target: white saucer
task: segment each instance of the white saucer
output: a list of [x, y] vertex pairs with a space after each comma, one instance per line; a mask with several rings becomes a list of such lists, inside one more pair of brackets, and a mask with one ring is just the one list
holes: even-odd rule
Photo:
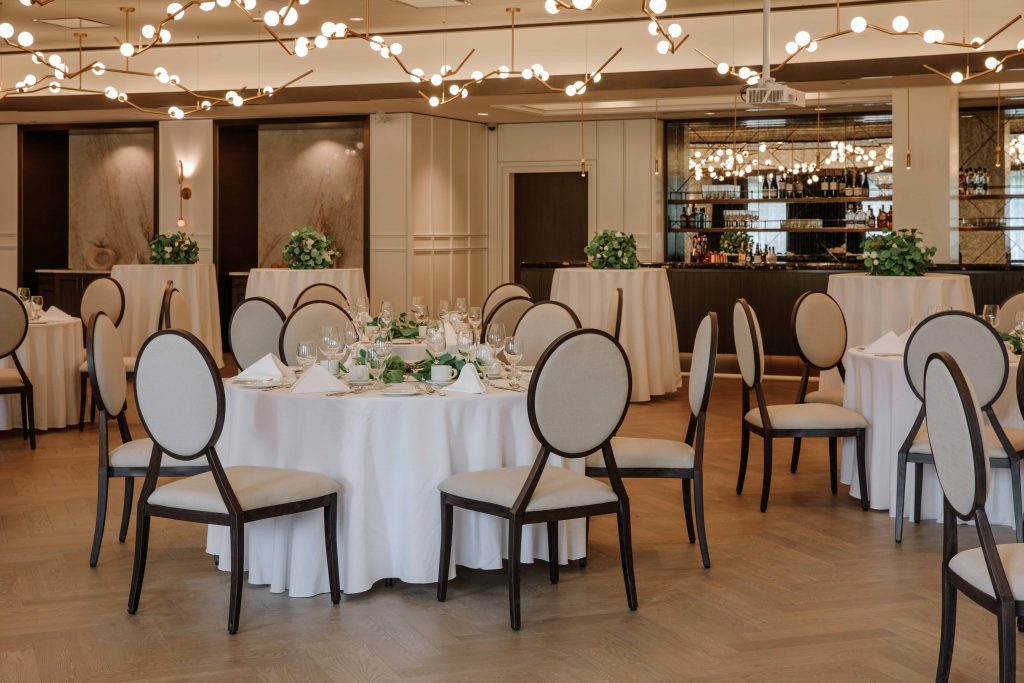
[[451, 379], [449, 380], [444, 380], [438, 381], [430, 380], [426, 380], [426, 383], [435, 388], [448, 386], [452, 384], [457, 380]]
[[379, 393], [384, 396], [414, 396], [419, 394], [414, 385], [398, 384], [390, 385]]

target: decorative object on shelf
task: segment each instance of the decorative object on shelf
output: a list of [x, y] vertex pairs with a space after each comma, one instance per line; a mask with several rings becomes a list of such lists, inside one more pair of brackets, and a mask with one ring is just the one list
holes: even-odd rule
[[591, 266], [596, 269], [635, 269], [640, 265], [636, 255], [636, 239], [634, 235], [619, 231], [605, 230], [595, 236], [585, 248], [584, 252]]
[[150, 262], [154, 264], [167, 265], [193, 264], [197, 263], [199, 255], [198, 245], [193, 235], [182, 231], [172, 234], [158, 234], [149, 242], [150, 252]]
[[103, 240], [98, 240], [91, 248], [86, 257], [87, 266], [92, 270], [107, 271], [118, 262], [118, 255], [116, 251], [108, 246]]
[[916, 230], [900, 229], [902, 230], [887, 230], [879, 234], [868, 237], [862, 244], [863, 253], [861, 257], [869, 275], [890, 276], [922, 276], [933, 266], [932, 258], [937, 251], [936, 247], [923, 247], [923, 238], [918, 235]]
[[336, 249], [334, 237], [318, 231], [311, 227], [305, 227], [292, 232], [290, 238], [283, 248], [283, 259], [287, 267], [300, 270], [323, 269], [331, 267], [341, 255], [340, 250]]
[[751, 238], [750, 234], [744, 231], [726, 231], [721, 236], [719, 247], [722, 252], [728, 254], [746, 254], [746, 253], [751, 242]]

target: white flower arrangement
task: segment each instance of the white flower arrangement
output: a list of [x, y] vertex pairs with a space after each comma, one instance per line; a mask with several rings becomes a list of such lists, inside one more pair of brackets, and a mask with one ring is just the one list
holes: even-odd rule
[[341, 255], [340, 250], [336, 249], [334, 237], [317, 231], [311, 227], [305, 227], [292, 232], [289, 240], [282, 251], [285, 264], [292, 269], [323, 269], [331, 267]]
[[182, 231], [177, 233], [156, 235], [149, 243], [150, 251], [150, 262], [154, 264], [193, 264], [198, 261], [199, 251], [194, 235]]

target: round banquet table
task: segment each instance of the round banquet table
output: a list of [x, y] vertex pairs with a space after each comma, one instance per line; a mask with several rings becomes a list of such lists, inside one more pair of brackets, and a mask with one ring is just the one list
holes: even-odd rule
[[911, 328], [914, 321], [925, 318], [931, 309], [975, 311], [975, 307], [969, 276], [960, 274], [930, 273], [923, 276], [870, 276], [862, 272], [829, 275], [827, 291], [839, 304], [844, 314], [848, 330], [848, 348], [870, 344], [889, 331], [901, 334]]
[[[226, 383], [226, 416], [217, 451], [224, 466], [249, 465], [280, 467], [321, 473], [341, 483], [338, 529], [341, 589], [347, 593], [366, 592], [379, 579], [397, 578], [409, 583], [436, 583], [440, 542], [440, 509], [438, 484], [453, 473], [532, 464], [539, 448], [529, 425], [526, 394], [492, 389], [485, 395], [387, 397], [375, 392], [334, 397], [323, 394], [290, 394], [288, 389], [258, 392]], [[245, 524], [245, 564], [251, 585], [269, 585], [271, 592], [287, 592], [295, 598], [329, 592], [321, 511], [314, 511]], [[507, 541], [506, 521], [492, 516], [456, 509], [451, 565], [500, 570]], [[560, 562], [585, 556], [585, 520], [560, 522]], [[546, 525], [540, 524], [524, 528], [522, 562], [547, 558]], [[230, 570], [230, 545], [227, 527], [210, 526], [206, 551], [219, 557], [219, 568]], [[583, 471], [583, 459], [567, 461], [553, 455], [548, 463]]]
[[[33, 385], [34, 420], [36, 429], [42, 430], [65, 427], [78, 422], [79, 384], [79, 367], [84, 357], [82, 324], [78, 318], [69, 318], [65, 320], [30, 323], [26, 338], [16, 352], [18, 359]], [[0, 396], [0, 430], [20, 429], [21, 421], [20, 397], [16, 395]], [[11, 360], [6, 358], [0, 362], [0, 367], [13, 367]]]
[[[846, 377], [844, 393], [844, 405], [862, 413], [871, 424], [867, 432], [866, 465], [871, 508], [888, 511], [895, 518], [898, 451], [906, 437], [921, 406], [906, 380], [902, 356], [875, 356], [855, 347], [847, 352], [845, 359]], [[992, 469], [986, 510], [992, 523], [1013, 526], [1013, 504], [1009, 469]], [[1003, 427], [1023, 428], [1024, 424], [1015, 396], [1015, 378], [1020, 358], [1011, 353], [1009, 374], [1006, 387], [994, 406], [994, 411]], [[922, 487], [922, 519], [942, 519], [943, 497], [933, 466], [925, 466]], [[841, 482], [851, 485], [850, 495], [859, 498], [860, 487], [855, 475], [856, 447], [853, 439], [845, 439], [843, 446]], [[915, 486], [912, 465], [906, 480], [904, 515], [908, 520], [912, 517]]]
[[306, 270], [296, 270], [284, 268], [256, 268], [249, 271], [245, 294], [246, 298], [263, 297], [275, 302], [287, 315], [292, 309], [295, 300], [304, 289], [315, 283], [328, 283], [340, 289], [354, 308], [357, 298], [367, 298], [367, 293], [364, 274], [362, 268]]
[[166, 265], [146, 264], [114, 265], [110, 276], [121, 284], [125, 292], [126, 306], [124, 316], [119, 327], [127, 355], [136, 356], [147, 337], [156, 332], [164, 288], [168, 280], [172, 281], [183, 296], [189, 311], [188, 330], [197, 336], [211, 353], [218, 367], [223, 367], [223, 355], [219, 306], [215, 266], [210, 264]]
[[555, 271], [550, 299], [566, 304], [575, 311], [584, 326], [607, 330], [611, 294], [617, 288], [623, 288], [623, 307], [620, 341], [628, 356], [632, 373], [632, 401], [649, 401], [652, 396], [675, 392], [681, 385], [681, 369], [672, 300], [667, 275], [662, 268], [642, 268], [625, 270], [580, 268], [560, 268]]

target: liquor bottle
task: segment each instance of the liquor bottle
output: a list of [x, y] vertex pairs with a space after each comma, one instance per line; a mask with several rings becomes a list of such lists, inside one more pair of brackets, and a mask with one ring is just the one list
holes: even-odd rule
[[838, 191], [839, 187], [837, 175], [829, 175], [829, 191], [828, 196], [834, 198], [838, 196]]
[[795, 194], [795, 188], [792, 177], [791, 175], [787, 174], [785, 180], [785, 186], [786, 198], [794, 198]]
[[778, 179], [776, 175], [772, 174], [771, 175], [770, 198], [779, 198], [779, 188]]
[[981, 194], [987, 195], [989, 191], [989, 187], [990, 177], [988, 169], [984, 168], [982, 172], [981, 183]]
[[870, 193], [870, 190], [868, 178], [868, 172], [864, 171], [862, 174], [861, 195], [860, 196], [864, 197], [868, 197]]
[[847, 182], [847, 172], [843, 171], [838, 177], [838, 181], [837, 196], [849, 196], [847, 189], [849, 186]]
[[769, 175], [761, 175], [760, 194], [760, 198], [765, 199], [769, 198], [770, 190], [769, 179]]
[[707, 229], [707, 215], [705, 211], [704, 207], [701, 207], [697, 218], [698, 227], [701, 229]]
[[874, 230], [876, 227], [876, 218], [872, 208], [868, 208], [867, 226], [869, 230]]
[[880, 209], [877, 218], [877, 225], [878, 229], [882, 230], [887, 229], [887, 214], [883, 205]]
[[892, 205], [890, 205], [887, 211], [887, 225], [890, 230], [894, 228], [893, 214]]
[[799, 198], [803, 198], [805, 191], [804, 180], [802, 176], [798, 175], [796, 179], [795, 188], [795, 196]]

